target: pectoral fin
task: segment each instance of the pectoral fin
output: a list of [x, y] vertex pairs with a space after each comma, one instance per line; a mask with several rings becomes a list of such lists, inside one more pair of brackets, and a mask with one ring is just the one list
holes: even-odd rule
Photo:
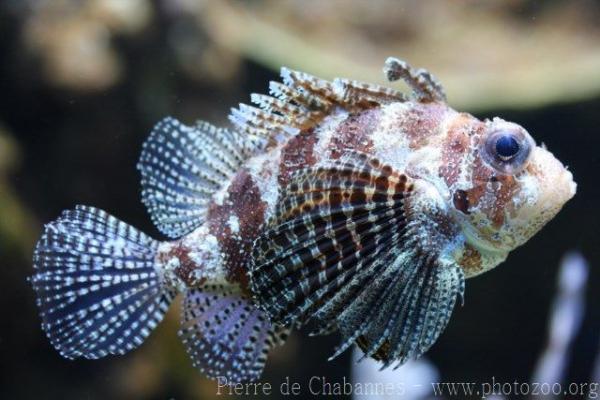
[[281, 324], [304, 323], [314, 319], [328, 331], [333, 324], [342, 332], [343, 342], [336, 355], [358, 340], [368, 355], [378, 353], [382, 346], [389, 346], [383, 359], [387, 365], [393, 361], [419, 356], [433, 344], [447, 323], [457, 294], [462, 294], [464, 278], [459, 267], [439, 261], [439, 255], [421, 249], [418, 227], [408, 220], [408, 205], [415, 183], [407, 176], [363, 153], [351, 153], [336, 161], [296, 173], [280, 195], [275, 215], [262, 236], [256, 241], [251, 272], [251, 284], [259, 303], [273, 321]]

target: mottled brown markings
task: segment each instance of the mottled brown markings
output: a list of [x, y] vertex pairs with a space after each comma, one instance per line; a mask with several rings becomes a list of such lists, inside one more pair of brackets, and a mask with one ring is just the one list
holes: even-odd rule
[[[213, 202], [209, 208], [207, 219], [210, 233], [217, 238], [221, 252], [224, 258], [224, 266], [227, 272], [227, 279], [231, 282], [239, 283], [245, 293], [250, 295], [247, 272], [251, 257], [254, 240], [258, 237], [265, 218], [266, 203], [262, 201], [261, 194], [252, 177], [248, 171], [242, 169], [234, 177], [228, 190], [228, 196], [221, 206]], [[232, 216], [238, 218], [239, 232], [232, 232], [229, 221]]]
[[486, 185], [493, 173], [487, 165], [485, 165], [480, 157], [476, 157], [473, 162], [472, 166], [471, 188], [465, 190], [467, 196], [471, 207], [474, 208], [479, 207], [480, 202], [486, 191]]
[[462, 256], [458, 263], [462, 267], [464, 271], [467, 275], [471, 275], [476, 274], [482, 270], [482, 260], [481, 253], [471, 245], [467, 243]]
[[[511, 211], [511, 202], [513, 197], [521, 187], [518, 181], [511, 175], [506, 175], [500, 174], [492, 168], [483, 162], [482, 157], [476, 157], [473, 164], [472, 187], [466, 191], [470, 205], [472, 209], [479, 208], [492, 222], [494, 228], [499, 229], [504, 223], [506, 211]], [[491, 185], [491, 190], [488, 189], [488, 185]]]
[[441, 162], [438, 171], [439, 176], [444, 179], [448, 187], [452, 187], [458, 180], [462, 173], [463, 161], [468, 156], [472, 149], [471, 140], [472, 135], [480, 133], [485, 129], [485, 125], [470, 115], [462, 113], [456, 116], [448, 127], [446, 133], [442, 146], [441, 155]]
[[392, 125], [407, 136], [410, 149], [416, 149], [420, 148], [427, 143], [428, 139], [438, 130], [448, 111], [448, 107], [443, 103], [437, 103], [411, 103], [414, 105], [403, 113], [399, 114], [397, 120]]
[[185, 283], [187, 287], [196, 287], [203, 284], [206, 280], [206, 277], [199, 280], [195, 277], [194, 271], [200, 266], [189, 257], [190, 249], [180, 242], [175, 245], [167, 252], [163, 253], [159, 253], [158, 261], [164, 265], [174, 258], [179, 261], [179, 266], [174, 271], [175, 275]]
[[497, 210], [492, 219], [494, 226], [498, 227], [502, 226], [504, 222], [505, 212], [510, 212], [513, 198], [520, 188], [519, 184], [512, 175], [495, 176], [497, 180], [492, 184], [497, 187], [495, 191], [496, 195], [496, 210]]
[[380, 119], [382, 113], [380, 108], [374, 108], [351, 114], [337, 126], [329, 144], [332, 159], [338, 159], [348, 150], [356, 150], [365, 153], [371, 153], [373, 145], [371, 137], [374, 131], [378, 128]]
[[289, 180], [290, 175], [295, 171], [314, 165], [317, 160], [314, 153], [314, 148], [316, 141], [316, 135], [312, 128], [304, 131], [288, 140], [281, 151], [278, 180], [281, 187], [285, 187]]

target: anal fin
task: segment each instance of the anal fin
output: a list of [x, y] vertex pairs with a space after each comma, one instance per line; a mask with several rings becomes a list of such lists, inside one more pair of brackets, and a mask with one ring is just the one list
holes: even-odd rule
[[272, 348], [283, 344], [289, 332], [286, 328], [273, 326], [269, 321], [266, 314], [254, 305], [251, 299], [241, 293], [238, 286], [206, 285], [200, 288], [187, 291], [184, 303], [182, 325], [179, 334], [196, 368], [209, 377], [215, 379], [219, 377], [226, 378], [228, 383], [236, 383], [258, 380], [264, 368], [268, 353]]

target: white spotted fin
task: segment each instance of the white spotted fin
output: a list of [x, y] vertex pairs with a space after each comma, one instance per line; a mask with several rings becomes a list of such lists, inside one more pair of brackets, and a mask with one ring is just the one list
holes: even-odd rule
[[284, 343], [289, 332], [287, 328], [272, 326], [264, 312], [255, 306], [249, 298], [243, 295], [238, 286], [206, 285], [200, 288], [187, 291], [184, 302], [181, 328], [179, 334], [195, 367], [211, 379], [226, 378], [228, 382], [243, 382], [257, 380], [263, 371], [269, 350]]
[[93, 359], [103, 357], [109, 354], [123, 354], [139, 346], [162, 319], [176, 293], [164, 284], [161, 275], [155, 266], [155, 256], [158, 243], [147, 236], [104, 212], [95, 208], [79, 206], [73, 210], [64, 211], [58, 219], [46, 225], [44, 233], [36, 245], [34, 256], [34, 274], [30, 280], [36, 293], [43, 327], [53, 346], [66, 358], [83, 357]]
[[[78, 206], [73, 210], [64, 211], [58, 219], [46, 225], [44, 233], [38, 242], [34, 254], [34, 273], [30, 280], [35, 291], [43, 328], [52, 344], [64, 357], [72, 359], [81, 357], [95, 359], [110, 355], [121, 355], [140, 346], [162, 319], [178, 290], [168, 275], [160, 244], [137, 230], [102, 211], [91, 207]], [[260, 377], [270, 349], [283, 344], [290, 329], [272, 325], [264, 311], [254, 305], [251, 298], [236, 285], [205, 284], [197, 288], [182, 288], [185, 295], [180, 335], [194, 365], [210, 378], [225, 377], [232, 383], [255, 380]]]
[[148, 209], [152, 220], [160, 231], [171, 238], [178, 238], [192, 231], [201, 225], [204, 220], [208, 205], [213, 195], [237, 172], [241, 165], [257, 148], [259, 139], [222, 128], [217, 128], [205, 122], [200, 122], [195, 126], [186, 126], [175, 119], [168, 117], [157, 124], [144, 144], [138, 167], [141, 173], [142, 200]]

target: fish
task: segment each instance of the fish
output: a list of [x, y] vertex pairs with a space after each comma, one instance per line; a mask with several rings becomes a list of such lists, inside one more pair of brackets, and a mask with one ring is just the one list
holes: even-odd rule
[[449, 107], [443, 87], [432, 74], [390, 56], [382, 69], [389, 82], [405, 81], [410, 94], [391, 87], [338, 78], [330, 81], [283, 67], [280, 81], [269, 82], [269, 94], [251, 94], [251, 102], [232, 109], [228, 129], [201, 121], [188, 126], [169, 116], [156, 124], [143, 146], [138, 166], [141, 177], [141, 197], [155, 225], [169, 240], [156, 240], [98, 208], [78, 205], [46, 225], [34, 251], [32, 283], [44, 330], [53, 346], [66, 358], [96, 358], [124, 354], [140, 346], [164, 316], [176, 296], [181, 295], [183, 304], [179, 336], [195, 367], [208, 377], [234, 383], [259, 380], [270, 352], [284, 344], [291, 331], [310, 325], [314, 335], [338, 334], [342, 339], [332, 359], [356, 343], [367, 358], [378, 360], [383, 367], [398, 366], [427, 352], [445, 329], [457, 301], [463, 302], [465, 280], [495, 268], [550, 221], [577, 191], [572, 174], [544, 145], [538, 145], [521, 125], [498, 118], [482, 120]]

